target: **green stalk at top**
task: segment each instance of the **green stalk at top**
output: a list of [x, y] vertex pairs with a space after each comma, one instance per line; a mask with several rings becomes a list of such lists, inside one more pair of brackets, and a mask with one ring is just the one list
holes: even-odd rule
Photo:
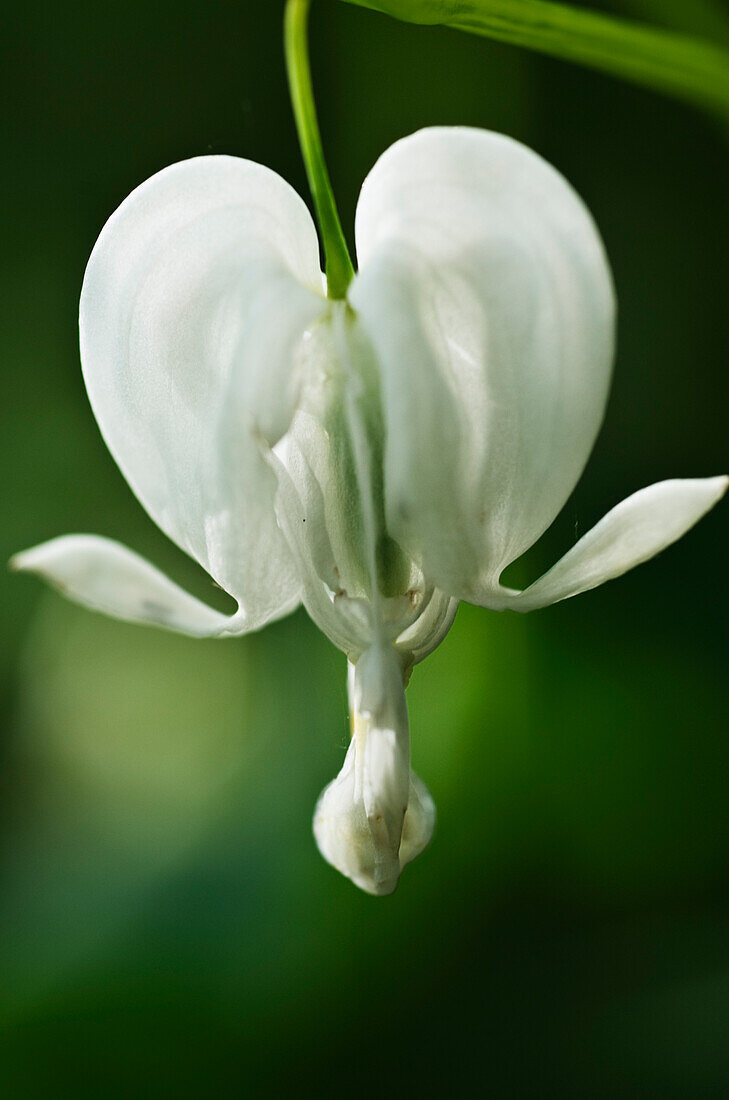
[[287, 0], [284, 18], [284, 43], [286, 64], [290, 93], [300, 145], [323, 242], [328, 296], [335, 299], [343, 299], [354, 272], [342, 229], [324, 157], [314, 101], [307, 42], [307, 22], [311, 0]]

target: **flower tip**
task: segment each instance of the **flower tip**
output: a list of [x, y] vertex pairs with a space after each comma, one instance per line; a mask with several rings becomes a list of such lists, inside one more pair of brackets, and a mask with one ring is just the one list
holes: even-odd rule
[[57, 567], [60, 559], [58, 551], [62, 552], [73, 547], [73, 536], [61, 536], [16, 553], [10, 557], [7, 563], [7, 570], [12, 573], [20, 573], [33, 574], [42, 578], [61, 592], [68, 594], [67, 579], [62, 571]]
[[313, 830], [320, 853], [332, 866], [366, 893], [380, 897], [392, 894], [396, 890], [403, 868], [423, 851], [432, 837], [435, 823], [435, 806], [429, 792], [417, 775], [410, 771], [409, 797], [400, 835], [394, 844], [384, 843], [376, 822], [369, 819], [361, 799], [357, 798], [354, 788], [354, 772], [352, 754], [339, 776], [324, 789], [318, 801], [313, 820]]
[[31, 551], [22, 551], [11, 556], [7, 563], [7, 568], [9, 572], [18, 572], [31, 571], [34, 566], [28, 564], [28, 556]]
[[51, 539], [51, 540], [16, 553], [8, 559], [7, 567], [10, 572], [23, 572], [44, 574], [52, 551], [55, 547], [63, 543], [64, 539]]
[[721, 501], [729, 489], [729, 475], [718, 475], [704, 479], [696, 479], [696, 483], [699, 485], [703, 484], [705, 487], [707, 503], [706, 511], [708, 511]]

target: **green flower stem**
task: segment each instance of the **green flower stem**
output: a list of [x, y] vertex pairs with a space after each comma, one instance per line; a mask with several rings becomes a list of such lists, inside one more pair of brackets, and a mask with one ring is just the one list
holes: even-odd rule
[[729, 51], [710, 42], [551, 0], [346, 0], [411, 22], [439, 24], [536, 50], [602, 70], [714, 111], [729, 117]]
[[307, 23], [311, 0], [287, 0], [284, 18], [284, 46], [289, 87], [299, 140], [323, 242], [328, 295], [332, 299], [343, 299], [354, 272], [342, 229], [324, 157], [314, 101], [307, 42]]

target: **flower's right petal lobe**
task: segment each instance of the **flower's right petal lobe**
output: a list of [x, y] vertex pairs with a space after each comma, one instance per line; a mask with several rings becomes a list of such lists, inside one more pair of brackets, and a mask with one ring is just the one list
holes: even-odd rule
[[481, 602], [490, 607], [510, 607], [518, 611], [528, 611], [547, 606], [593, 588], [620, 575], [654, 556], [679, 538], [719, 501], [729, 487], [729, 477], [720, 476], [706, 479], [677, 479], [660, 482], [636, 492], [616, 506], [541, 578], [522, 592], [495, 598], [485, 597]]
[[389, 526], [394, 537], [422, 563], [427, 576], [450, 595], [469, 600], [478, 586], [493, 579], [541, 535], [565, 503], [584, 467], [603, 415], [612, 364], [614, 329], [614, 294], [604, 249], [589, 212], [564, 178], [531, 150], [502, 135], [464, 128], [425, 129], [393, 145], [379, 160], [363, 184], [355, 221], [360, 271], [348, 292], [380, 360], [387, 426], [385, 484]]
[[229, 615], [218, 612], [184, 591], [148, 562], [116, 541], [97, 536], [80, 534], [62, 536], [15, 555], [9, 563], [14, 570], [38, 574], [69, 598], [89, 608], [129, 622], [157, 625], [173, 631], [197, 637], [207, 637], [238, 633], [246, 628], [241, 613]]
[[327, 306], [322, 296], [316, 232], [304, 203], [278, 175], [260, 165], [232, 157], [210, 155], [165, 168], [135, 190], [106, 223], [88, 263], [80, 304], [81, 351], [84, 376], [91, 403], [106, 443], [138, 498], [163, 531], [197, 560], [240, 603], [248, 628], [255, 628], [289, 607], [299, 585], [296, 569], [274, 516], [275, 479], [260, 454], [287, 430], [298, 398], [298, 367], [305, 331]]

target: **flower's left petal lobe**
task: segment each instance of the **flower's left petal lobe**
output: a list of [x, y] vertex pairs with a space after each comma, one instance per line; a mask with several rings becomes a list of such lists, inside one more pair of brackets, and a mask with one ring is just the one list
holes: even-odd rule
[[540, 536], [563, 506], [585, 465], [603, 415], [612, 364], [615, 296], [603, 245], [589, 212], [565, 179], [533, 151], [503, 135], [465, 128], [432, 128], [398, 141], [381, 157], [363, 184], [355, 218], [359, 270], [348, 294], [380, 359], [386, 420], [385, 485], [388, 524], [394, 537], [422, 564], [428, 577], [449, 595], [469, 600], [476, 586], [494, 578]]
[[166, 168], [137, 188], [108, 220], [88, 262], [80, 304], [81, 357], [87, 390], [105, 441], [138, 498], [163, 531], [196, 560], [240, 603], [249, 628], [258, 627], [287, 608], [299, 586], [295, 565], [274, 517], [275, 478], [260, 454], [287, 430], [298, 398], [301, 352], [305, 331], [324, 310], [316, 233], [306, 206], [285, 181], [265, 167], [231, 156], [195, 158]]
[[244, 617], [239, 613], [226, 615], [211, 608], [179, 587], [148, 562], [116, 541], [93, 535], [78, 534], [58, 537], [14, 556], [10, 562], [11, 569], [38, 574], [69, 598], [89, 608], [129, 622], [157, 625], [173, 631], [197, 637], [206, 637], [238, 633], [245, 629]]
[[541, 578], [522, 592], [484, 593], [479, 602], [489, 607], [510, 607], [518, 611], [528, 611], [547, 606], [593, 588], [622, 574], [654, 556], [679, 538], [718, 502], [729, 486], [729, 477], [720, 476], [706, 479], [676, 479], [660, 482], [636, 492], [616, 506], [585, 535]]

